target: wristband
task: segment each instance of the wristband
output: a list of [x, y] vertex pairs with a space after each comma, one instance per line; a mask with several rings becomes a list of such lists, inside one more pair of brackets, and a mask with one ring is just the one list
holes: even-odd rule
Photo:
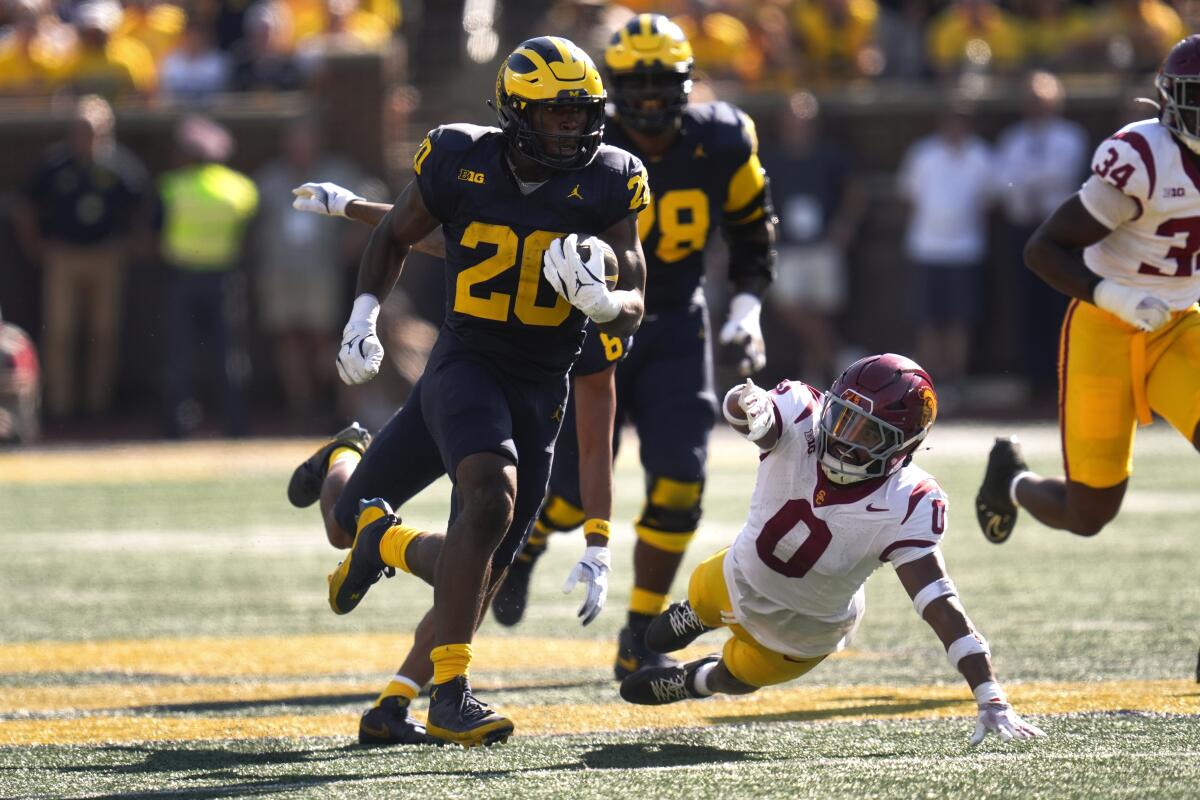
[[917, 614], [923, 618], [924, 612], [929, 605], [936, 600], [948, 596], [953, 596], [957, 594], [956, 588], [952, 580], [946, 576], [930, 583], [921, 589], [912, 599], [913, 604]]
[[583, 528], [585, 536], [594, 534], [602, 536], [607, 540], [610, 536], [610, 522], [606, 520], [598, 518], [591, 518], [584, 522]]
[[980, 634], [973, 632], [962, 637], [951, 643], [947, 650], [947, 658], [952, 666], [957, 669], [960, 661], [967, 656], [981, 653], [990, 656], [990, 649], [987, 642]]
[[366, 322], [374, 329], [381, 305], [378, 300], [373, 294], [363, 293], [356, 298], [353, 304], [350, 322]]
[[1007, 698], [1001, 686], [995, 681], [985, 681], [974, 688], [973, 693], [978, 705], [982, 706], [993, 703], [1007, 704]]

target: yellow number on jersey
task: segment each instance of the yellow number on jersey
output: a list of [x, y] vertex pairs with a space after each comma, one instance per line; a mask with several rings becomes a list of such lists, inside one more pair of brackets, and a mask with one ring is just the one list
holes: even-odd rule
[[651, 200], [648, 187], [647, 174], [644, 169], [639, 172], [631, 176], [627, 184], [627, 188], [634, 191], [629, 206], [630, 210], [637, 211], [641, 210], [644, 206], [648, 206]]
[[606, 359], [609, 361], [616, 361], [620, 359], [624, 352], [624, 345], [621, 337], [613, 337], [599, 331], [600, 340], [605, 352]]
[[522, 256], [515, 311], [517, 317], [523, 324], [553, 327], [563, 323], [570, 311], [570, 305], [565, 299], [555, 293], [556, 303], [550, 307], [537, 305], [537, 297], [541, 279], [543, 254], [551, 242], [563, 234], [546, 231], [535, 231], [529, 234], [522, 243], [514, 231], [507, 226], [474, 222], [467, 227], [460, 242], [463, 246], [473, 249], [482, 243], [496, 245], [496, 253], [477, 264], [462, 271], [457, 275], [454, 310], [470, 316], [502, 322], [508, 319], [512, 297], [509, 293], [491, 292], [487, 297], [475, 296], [471, 291], [474, 286], [496, 277], [515, 265], [518, 247], [522, 248]]
[[419, 146], [413, 158], [413, 167], [416, 174], [420, 175], [424, 160], [428, 157], [432, 149], [430, 138], [426, 136]]
[[664, 193], [642, 211], [638, 218], [639, 237], [645, 242], [657, 221], [660, 237], [655, 249], [655, 256], [665, 263], [674, 263], [694, 252], [702, 250], [706, 243], [710, 222], [708, 198], [701, 189], [676, 189]]

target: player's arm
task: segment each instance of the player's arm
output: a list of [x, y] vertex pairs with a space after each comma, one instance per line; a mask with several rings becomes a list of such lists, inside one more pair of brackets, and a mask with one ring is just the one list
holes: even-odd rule
[[978, 708], [978, 722], [970, 743], [977, 744], [991, 731], [1005, 741], [1015, 738], [1025, 739], [1045, 735], [1042, 731], [1016, 714], [995, 677], [986, 640], [975, 630], [958, 597], [956, 588], [947, 574], [939, 548], [931, 553], [896, 567], [896, 573], [910, 597], [919, 616], [927, 622], [946, 649], [949, 662], [964, 676], [976, 699]]
[[585, 517], [584, 527], [586, 546], [584, 556], [573, 569], [564, 585], [564, 593], [572, 591], [577, 582], [583, 580], [587, 586], [587, 593], [578, 613], [584, 626], [594, 620], [604, 606], [608, 589], [608, 574], [611, 562], [608, 544], [613, 492], [612, 447], [616, 408], [615, 365], [595, 373], [573, 377], [572, 382], [576, 415], [576, 432], [579, 451], [579, 473], [581, 501]]
[[755, 385], [748, 377], [745, 383], [734, 386], [726, 393], [722, 405], [724, 417], [733, 429], [749, 440], [756, 443], [761, 450], [770, 451], [776, 446], [782, 433], [776, 414], [776, 407], [767, 391]]
[[612, 247], [618, 262], [618, 285], [624, 288], [608, 292], [618, 309], [616, 317], [606, 322], [594, 319], [598, 328], [607, 335], [622, 338], [633, 335], [640, 326], [644, 313], [644, 293], [646, 281], [646, 263], [638, 234], [636, 214], [630, 214], [605, 231], [601, 238]]
[[[380, 224], [387, 213], [393, 208], [393, 204], [370, 201], [335, 183], [306, 183], [294, 189], [293, 207], [298, 210], [328, 216], [341, 216], [374, 227]], [[439, 258], [445, 259], [445, 245], [441, 230], [435, 230], [412, 246], [412, 250]]]
[[1051, 287], [1064, 294], [1087, 302], [1093, 302], [1093, 292], [1102, 279], [1086, 267], [1083, 258], [1083, 249], [1100, 241], [1110, 234], [1111, 230], [1089, 213], [1077, 192], [1061, 204], [1058, 209], [1035, 230], [1024, 250], [1026, 266]]

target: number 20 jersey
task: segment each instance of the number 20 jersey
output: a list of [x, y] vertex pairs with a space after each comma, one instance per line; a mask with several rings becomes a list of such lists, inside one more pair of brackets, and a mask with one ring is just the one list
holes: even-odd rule
[[586, 317], [555, 292], [542, 276], [543, 255], [552, 241], [569, 233], [598, 236], [627, 216], [640, 212], [648, 202], [647, 179], [640, 160], [616, 147], [601, 145], [593, 161], [584, 169], [557, 172], [527, 195], [520, 190], [507, 163], [507, 140], [498, 128], [453, 123], [432, 130], [413, 157], [417, 183], [427, 210], [441, 222], [445, 241], [447, 311], [443, 328], [454, 334], [469, 349], [485, 356], [509, 373], [536, 379], [566, 374], [579, 354]]
[[735, 621], [763, 645], [781, 654], [808, 659], [843, 649], [855, 631], [865, 608], [864, 581], [885, 562], [898, 566], [934, 553], [946, 526], [947, 498], [935, 479], [912, 463], [885, 477], [846, 487], [831, 483], [820, 468], [816, 451], [822, 393], [801, 382], [784, 381], [770, 393], [781, 435], [774, 449], [762, 455], [748, 516], [723, 563]]
[[[1164, 300], [1175, 311], [1186, 309], [1200, 297], [1200, 271], [1196, 267], [1196, 256], [1200, 248], [1200, 172], [1189, 153], [1158, 120], [1149, 119], [1127, 125], [1096, 148], [1091, 168], [1094, 175], [1114, 186], [1136, 202], [1139, 209], [1134, 218], [1118, 225], [1106, 238], [1084, 250], [1084, 262], [1093, 273], [1148, 292]], [[1080, 194], [1087, 206], [1086, 192]]]

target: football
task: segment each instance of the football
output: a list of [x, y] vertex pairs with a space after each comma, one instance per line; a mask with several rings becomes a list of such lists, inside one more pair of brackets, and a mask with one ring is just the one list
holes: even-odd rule
[[[604, 260], [605, 280], [609, 290], [615, 289], [618, 281], [619, 267], [615, 253], [610, 245], [597, 237], [596, 239], [602, 246]], [[591, 246], [586, 243], [580, 243], [577, 247], [578, 255], [585, 264], [591, 256]]]

